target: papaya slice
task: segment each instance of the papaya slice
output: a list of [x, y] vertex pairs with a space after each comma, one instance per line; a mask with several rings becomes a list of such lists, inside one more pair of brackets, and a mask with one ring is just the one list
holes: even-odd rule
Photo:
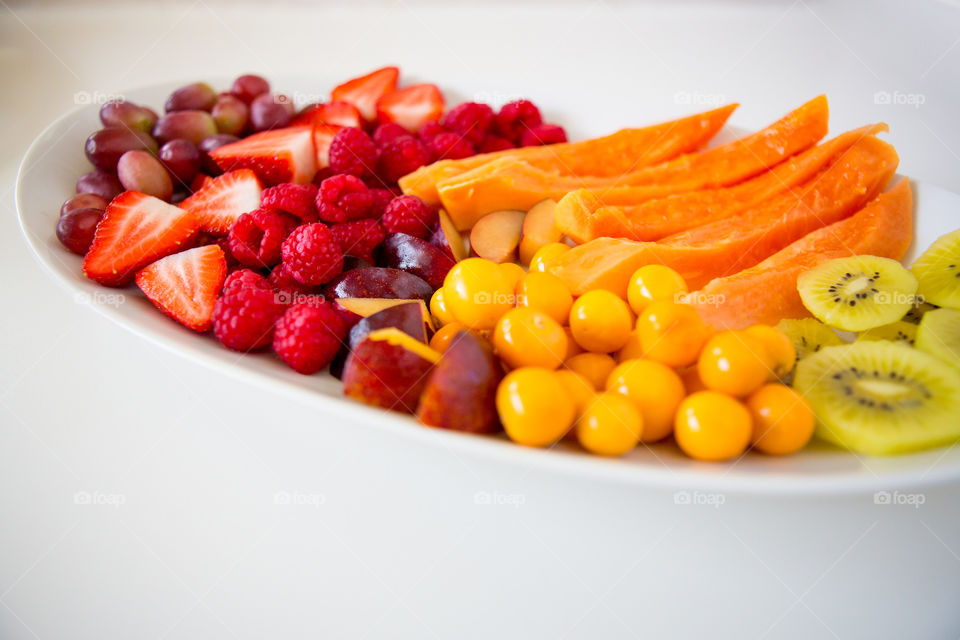
[[600, 237], [620, 237], [644, 241], [652, 241], [733, 215], [766, 199], [802, 183], [846, 151], [861, 138], [888, 130], [887, 124], [879, 123], [843, 133], [826, 142], [811, 148], [786, 160], [767, 172], [732, 187], [702, 190], [676, 194], [628, 206], [611, 206], [594, 192], [583, 190], [569, 193], [561, 200], [555, 213], [557, 225], [566, 236], [580, 243]]
[[582, 188], [596, 189], [603, 202], [613, 205], [632, 204], [676, 193], [731, 185], [752, 177], [817, 143], [827, 133], [828, 107], [825, 96], [819, 96], [762, 130], [737, 140], [700, 153], [687, 154], [658, 165], [609, 176], [576, 175], [541, 169], [517, 157], [502, 157], [438, 183], [437, 189], [444, 208], [459, 228], [467, 229], [484, 214], [500, 209], [526, 210], [545, 197], [559, 200], [572, 191]]
[[624, 129], [606, 136], [577, 142], [512, 149], [455, 160], [442, 160], [421, 168], [400, 179], [399, 184], [405, 195], [414, 195], [435, 206], [441, 205], [436, 187], [438, 183], [497, 159], [507, 157], [519, 159], [537, 168], [575, 175], [615, 176], [637, 168], [657, 164], [683, 154], [699, 150], [721, 129], [738, 105], [732, 104], [709, 111], [643, 128]]
[[647, 264], [662, 263], [678, 271], [693, 291], [713, 279], [734, 273], [754, 265], [812, 231], [850, 216], [883, 190], [897, 169], [898, 157], [893, 147], [873, 136], [868, 136], [858, 142], [834, 163], [794, 190], [781, 194], [737, 215], [670, 236], [658, 242], [640, 242], [618, 238], [599, 238], [573, 248], [547, 264], [547, 269], [562, 279], [575, 296], [599, 287], [624, 296], [629, 278], [636, 269]]
[[904, 256], [912, 240], [913, 230], [912, 195], [909, 180], [903, 179], [895, 186], [875, 199], [849, 218], [814, 231], [758, 264], [733, 275], [713, 280], [700, 290], [688, 294], [685, 301], [695, 306], [705, 322], [719, 329], [737, 329], [760, 323], [773, 325], [785, 318], [797, 318], [809, 316], [797, 291], [797, 278], [802, 272], [829, 260], [852, 255], [867, 254], [899, 260]]

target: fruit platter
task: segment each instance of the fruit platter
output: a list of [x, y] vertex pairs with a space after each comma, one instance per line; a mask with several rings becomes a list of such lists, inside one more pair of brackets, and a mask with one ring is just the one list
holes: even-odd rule
[[439, 442], [554, 465], [582, 464], [640, 475], [651, 468], [727, 474], [735, 467], [772, 478], [793, 473], [909, 469], [912, 457], [929, 473], [955, 474], [955, 465], [930, 466], [948, 456], [960, 436], [960, 229], [956, 195], [909, 179], [881, 122], [846, 131], [830, 131], [827, 97], [818, 96], [801, 105], [777, 105], [765, 125], [729, 132], [736, 103], [655, 123], [619, 122], [602, 135], [568, 140], [566, 122], [550, 123], [534, 100], [521, 99], [495, 104], [451, 100], [452, 91], [436, 84], [410, 82], [393, 66], [350, 79], [309, 85], [323, 99], [302, 104], [261, 76], [147, 89], [67, 114], [42, 134], [27, 153], [17, 182], [17, 204], [24, 234], [45, 267], [99, 311], [150, 340], [227, 373], [296, 394], [318, 408], [317, 424], [339, 415]]

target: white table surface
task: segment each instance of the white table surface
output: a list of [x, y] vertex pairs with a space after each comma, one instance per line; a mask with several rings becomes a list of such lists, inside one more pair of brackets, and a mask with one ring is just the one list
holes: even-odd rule
[[[632, 637], [636, 630], [616, 613], [632, 606], [616, 588], [637, 560], [604, 555], [618, 529], [643, 518], [617, 511], [584, 487], [556, 495], [558, 479], [468, 462], [472, 483], [448, 482], [466, 463], [442, 457], [410, 469], [404, 456], [409, 444], [376, 433], [341, 440], [330, 424], [329, 450], [305, 451], [297, 446], [298, 408], [262, 390], [214, 375], [113, 326], [53, 283], [30, 254], [17, 226], [13, 190], [18, 163], [29, 142], [50, 120], [73, 107], [75, 92], [108, 93], [158, 81], [203, 79], [253, 71], [265, 74], [324, 72], [339, 77], [393, 62], [420, 78], [459, 77], [459, 85], [496, 95], [498, 70], [524, 66], [533, 98], [541, 86], [587, 92], [625, 82], [648, 98], [641, 104], [596, 104], [627, 124], [643, 124], [694, 110], [676, 102], [679, 92], [695, 101], [723, 97], [743, 103], [732, 123], [770, 119], [820, 92], [829, 94], [834, 131], [876, 120], [889, 121], [904, 173], [960, 192], [960, 8], [947, 3], [683, 2], [670, 8], [614, 2], [460, 5], [356, 2], [350, 10], [303, 4], [276, 6], [208, 3], [63, 6], [0, 2], [0, 496], [0, 638], [281, 637], [482, 637], [498, 631], [497, 615], [523, 607], [546, 636]], [[818, 577], [852, 540], [828, 549], [823, 567], [778, 571], [764, 625], [771, 637], [791, 637], [831, 616], [838, 604], [815, 600]], [[451, 508], [451, 519], [437, 515], [478, 490], [522, 495], [526, 504], [507, 519]], [[488, 594], [469, 619], [457, 605], [473, 570], [501, 562], [503, 592]], [[734, 637], [739, 620], [719, 605], [701, 627]], [[563, 528], [571, 513], [598, 526], [590, 541]], [[931, 535], [929, 545], [943, 545], [943, 563], [957, 563], [958, 541]], [[298, 493], [323, 505], [277, 506], [276, 492]], [[764, 572], [763, 566], [745, 550], [736, 570]], [[491, 550], [482, 543], [508, 531], [516, 544]], [[78, 491], [121, 505], [77, 505]], [[877, 91], [914, 104], [878, 105]], [[570, 124], [573, 134], [600, 133], [589, 122]], [[416, 545], [428, 535], [446, 542], [425, 551]], [[430, 606], [439, 593], [451, 606]], [[662, 599], [682, 599], [683, 593], [660, 593]], [[545, 107], [562, 119], [562, 104]], [[811, 591], [801, 607], [793, 596]]]

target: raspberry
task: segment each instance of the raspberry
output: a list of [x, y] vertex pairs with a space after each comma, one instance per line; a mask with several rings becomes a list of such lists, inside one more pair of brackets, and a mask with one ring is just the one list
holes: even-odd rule
[[233, 272], [226, 277], [222, 290], [223, 294], [235, 288], [246, 287], [269, 289], [271, 284], [260, 274], [250, 269], [243, 268]]
[[273, 340], [273, 347], [278, 356], [293, 369], [299, 373], [309, 375], [317, 372], [329, 365], [340, 349], [346, 330], [343, 320], [328, 302], [319, 299], [314, 301], [292, 305], [277, 322]]
[[444, 159], [459, 159], [474, 156], [476, 152], [471, 142], [458, 133], [446, 132], [434, 136], [426, 143], [431, 155], [433, 161]]
[[313, 178], [311, 182], [316, 186], [319, 187], [322, 182], [328, 178], [333, 176], [334, 172], [328, 166], [318, 169]]
[[526, 147], [562, 143], [567, 141], [567, 137], [564, 129], [558, 125], [550, 124], [541, 124], [525, 130], [521, 137], [521, 146]]
[[330, 144], [329, 153], [329, 164], [334, 173], [342, 173], [361, 177], [375, 174], [379, 158], [380, 151], [368, 135], [361, 129], [354, 127], [349, 127], [341, 130], [334, 136]]
[[426, 143], [435, 136], [444, 133], [448, 133], [449, 130], [436, 121], [429, 121], [423, 125], [417, 135], [419, 136], [420, 140]]
[[266, 189], [261, 194], [261, 206], [286, 212], [295, 216], [304, 222], [317, 222], [316, 198], [318, 191], [317, 186], [312, 184], [302, 185], [291, 183], [277, 185]]
[[480, 153], [491, 153], [511, 149], [516, 146], [508, 139], [493, 135], [485, 137], [476, 150]]
[[378, 220], [364, 219], [358, 221], [336, 224], [330, 228], [331, 233], [337, 242], [343, 254], [356, 257], [370, 263], [374, 263], [373, 252], [383, 241], [386, 235]]
[[273, 337], [274, 325], [284, 312], [285, 306], [276, 300], [276, 295], [272, 289], [255, 286], [245, 286], [236, 282], [217, 300], [213, 314], [213, 328], [216, 338], [227, 348], [239, 351], [248, 351], [260, 348], [269, 344]]
[[437, 211], [415, 196], [400, 196], [391, 201], [383, 215], [382, 222], [386, 231], [390, 233], [405, 233], [422, 239], [427, 237], [438, 220]]
[[542, 124], [542, 119], [539, 109], [531, 102], [527, 100], [519, 100], [503, 105], [496, 116], [496, 127], [500, 135], [515, 143], [519, 141], [522, 134], [527, 129]]
[[369, 211], [369, 217], [378, 219], [381, 218], [388, 204], [392, 201], [395, 196], [393, 192], [388, 189], [377, 188], [370, 190], [372, 200], [372, 204]]
[[373, 142], [378, 146], [382, 148], [387, 144], [398, 138], [402, 137], [411, 136], [410, 132], [406, 130], [403, 126], [396, 123], [385, 123], [378, 126], [374, 131], [372, 137]]
[[270, 267], [278, 263], [281, 257], [281, 244], [290, 231], [289, 223], [280, 213], [271, 209], [258, 209], [241, 215], [231, 229], [228, 237], [231, 252], [238, 261], [245, 265], [259, 268]]
[[303, 284], [295, 280], [292, 275], [288, 272], [281, 262], [272, 269], [268, 277], [269, 283], [273, 288], [281, 302], [288, 305], [303, 300], [305, 296], [309, 296], [316, 292], [316, 288], [312, 286]]
[[368, 188], [360, 178], [345, 174], [338, 174], [327, 179], [322, 182], [318, 193], [316, 202], [320, 219], [329, 223], [342, 222], [363, 218], [368, 215], [372, 202], [372, 197]]
[[343, 264], [343, 256], [337, 243], [327, 226], [321, 223], [313, 223], [300, 226], [289, 235], [282, 245], [282, 259], [285, 268], [294, 279], [303, 284], [312, 285], [324, 284], [342, 272]]
[[473, 144], [479, 144], [489, 132], [494, 120], [494, 113], [490, 106], [481, 103], [471, 102], [466, 102], [455, 107], [442, 117], [441, 123], [444, 127], [451, 131], [459, 134]]
[[381, 151], [380, 169], [383, 177], [389, 182], [394, 183], [403, 176], [429, 163], [430, 157], [428, 151], [420, 140], [411, 136], [398, 138], [387, 144]]

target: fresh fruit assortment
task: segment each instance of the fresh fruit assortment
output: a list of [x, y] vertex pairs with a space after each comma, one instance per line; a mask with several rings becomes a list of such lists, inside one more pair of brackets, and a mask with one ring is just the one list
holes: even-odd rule
[[828, 107], [818, 96], [755, 134], [703, 151], [737, 106], [731, 105], [658, 125], [572, 142], [527, 99], [494, 107], [471, 101], [448, 108], [441, 90], [434, 84], [402, 85], [398, 68], [385, 67], [338, 85], [324, 104], [296, 105], [258, 75], [241, 76], [223, 93], [202, 82], [180, 87], [168, 97], [162, 114], [120, 99], [101, 107], [103, 128], [91, 134], [83, 148], [94, 169], [77, 180], [76, 194], [63, 204], [55, 233], [67, 250], [83, 256], [83, 274], [106, 287], [136, 285], [161, 312], [193, 331], [211, 333], [227, 349], [245, 352], [270, 348], [291, 369], [307, 376], [327, 369], [342, 380], [344, 395], [371, 405], [414, 415], [426, 426], [482, 434], [501, 433], [519, 444], [542, 448], [569, 441], [596, 455], [615, 456], [671, 438], [688, 457], [709, 462], [737, 458], [750, 450], [773, 456], [797, 452], [814, 436], [865, 454], [884, 455], [949, 444], [960, 437], [960, 230], [942, 237], [907, 269], [900, 262], [913, 238], [912, 196], [907, 179], [889, 187], [899, 161], [894, 148], [876, 137], [888, 128], [879, 122], [827, 139]]

